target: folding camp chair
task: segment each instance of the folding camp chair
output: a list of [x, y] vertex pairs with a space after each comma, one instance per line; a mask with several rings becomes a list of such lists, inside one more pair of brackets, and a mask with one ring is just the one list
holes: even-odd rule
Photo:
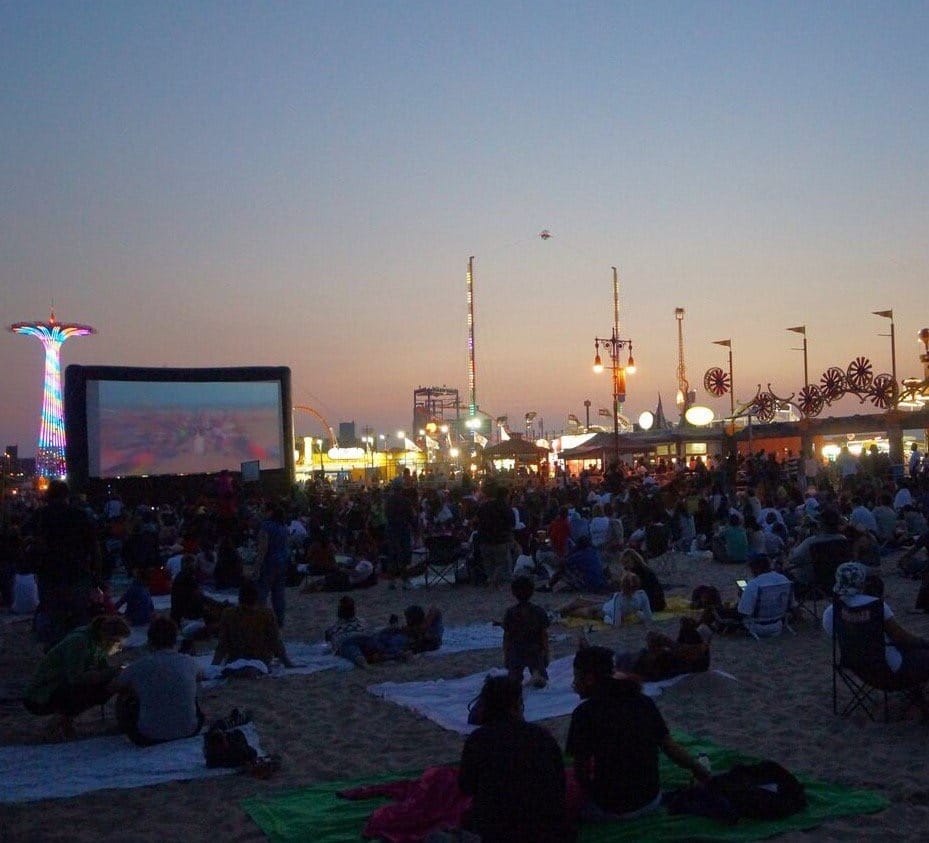
[[459, 538], [453, 535], [437, 535], [426, 538], [425, 543], [427, 554], [425, 562], [424, 578], [426, 586], [442, 583], [453, 584], [457, 583], [457, 571], [459, 563], [463, 555], [462, 544]]
[[873, 699], [874, 694], [883, 696], [885, 723], [890, 720], [889, 697], [890, 693], [903, 693], [910, 703], [920, 699], [922, 683], [904, 680], [892, 672], [887, 664], [885, 654], [884, 605], [882, 600], [877, 599], [861, 607], [851, 608], [837, 597], [833, 601], [833, 621], [832, 628], [833, 708], [834, 714], [839, 714], [838, 699], [838, 678], [842, 681], [852, 694], [852, 698], [841, 711], [841, 716], [846, 717], [859, 708], [865, 712], [871, 721], [875, 720], [874, 713], [881, 699]]
[[799, 608], [809, 613], [815, 618], [819, 619], [819, 604], [830, 600], [834, 589], [836, 569], [850, 558], [850, 544], [845, 538], [841, 537], [811, 544], [809, 550], [813, 575], [812, 582], [808, 584], [799, 584], [795, 591]]

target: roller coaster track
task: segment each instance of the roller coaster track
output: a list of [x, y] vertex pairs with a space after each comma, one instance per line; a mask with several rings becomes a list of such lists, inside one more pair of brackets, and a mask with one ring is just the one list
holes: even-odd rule
[[307, 413], [315, 417], [324, 427], [328, 431], [330, 438], [330, 447], [338, 447], [338, 440], [334, 430], [325, 418], [313, 407], [306, 405], [294, 405], [293, 410]]

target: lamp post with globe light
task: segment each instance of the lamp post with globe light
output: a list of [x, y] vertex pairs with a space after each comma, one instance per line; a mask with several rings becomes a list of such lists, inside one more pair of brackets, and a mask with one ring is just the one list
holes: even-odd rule
[[[636, 368], [632, 350], [632, 340], [620, 338], [619, 315], [618, 273], [616, 267], [612, 267], [613, 277], [614, 318], [611, 336], [607, 338], [595, 337], [595, 356], [592, 370], [599, 375], [604, 369], [600, 353], [601, 346], [609, 355], [611, 363], [613, 398], [613, 433], [614, 461], [618, 466], [620, 459], [619, 430], [619, 417], [626, 398], [626, 374], [635, 374]], [[622, 363], [621, 355], [624, 349], [628, 349], [628, 357], [626, 363]]]

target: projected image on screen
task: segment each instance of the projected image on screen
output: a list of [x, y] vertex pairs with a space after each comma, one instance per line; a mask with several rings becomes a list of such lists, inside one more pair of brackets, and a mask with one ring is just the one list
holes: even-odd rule
[[226, 469], [238, 471], [242, 462], [258, 460], [262, 470], [283, 468], [283, 438], [281, 386], [279, 381], [190, 382], [108, 381], [88, 381], [87, 388], [87, 411], [89, 474], [96, 477], [212, 473]]

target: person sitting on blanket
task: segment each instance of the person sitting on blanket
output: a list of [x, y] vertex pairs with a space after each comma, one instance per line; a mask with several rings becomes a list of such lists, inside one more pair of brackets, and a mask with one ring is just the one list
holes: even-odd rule
[[608, 624], [620, 625], [626, 618], [637, 616], [648, 624], [654, 619], [647, 595], [642, 589], [638, 576], [627, 571], [621, 578], [619, 591], [615, 593], [605, 602], [598, 598], [578, 597], [561, 608], [558, 613], [563, 617], [569, 616], [602, 621]]
[[152, 652], [126, 667], [112, 682], [111, 690], [118, 694], [116, 709], [117, 720], [124, 733], [138, 746], [149, 746], [159, 743], [191, 737], [199, 732], [205, 719], [197, 702], [197, 681], [203, 678], [203, 672], [194, 658], [176, 651], [178, 627], [168, 616], [156, 615], [148, 628], [148, 644]]
[[591, 593], [598, 593], [603, 592], [609, 588], [609, 581], [598, 553], [587, 536], [582, 535], [577, 540], [574, 548], [566, 558], [564, 568], [554, 574], [548, 585], [552, 591], [556, 584], [563, 579], [570, 589]]
[[353, 599], [347, 595], [340, 598], [337, 608], [337, 622], [325, 631], [325, 639], [330, 645], [334, 654], [350, 661], [360, 668], [367, 668], [368, 660], [361, 645], [372, 637], [363, 621], [357, 617], [355, 603]]
[[[286, 668], [294, 667], [281, 640], [280, 630], [273, 612], [269, 607], [260, 604], [258, 587], [253, 581], [247, 580], [240, 586], [238, 606], [227, 607], [220, 618], [218, 644], [212, 661], [214, 665], [229, 665], [241, 661], [262, 661], [269, 669], [273, 659], [277, 657]], [[228, 670], [234, 675], [257, 676], [266, 672], [254, 666]]]
[[314, 532], [307, 546], [305, 556], [307, 567], [307, 573], [312, 576], [323, 576], [338, 571], [338, 566], [335, 553], [335, 547], [327, 531], [321, 528]]
[[653, 701], [644, 695], [638, 682], [630, 677], [614, 678], [613, 652], [603, 647], [587, 647], [578, 651], [574, 659], [574, 689], [583, 700], [572, 713], [565, 750], [573, 760], [573, 768], [582, 792], [581, 818], [586, 821], [595, 822], [635, 818], [656, 810], [661, 802], [659, 770], [659, 749], [678, 766], [690, 772], [701, 782], [709, 779], [710, 773], [671, 737], [664, 719]]
[[121, 598], [114, 604], [117, 611], [125, 604], [125, 616], [129, 624], [133, 626], [142, 626], [150, 623], [154, 612], [152, 597], [147, 584], [146, 569], [137, 566], [133, 571], [133, 579]]
[[68, 739], [74, 736], [73, 719], [85, 710], [105, 703], [112, 695], [110, 684], [118, 671], [108, 665], [108, 656], [131, 631], [125, 620], [118, 616], [97, 616], [87, 626], [79, 627], [68, 634], [43, 657], [24, 693], [24, 706], [30, 713], [41, 716], [57, 715], [57, 721], [52, 724], [51, 735]]
[[647, 595], [650, 607], [653, 612], [663, 612], [666, 607], [666, 600], [663, 586], [655, 573], [646, 562], [640, 553], [631, 549], [626, 549], [620, 556], [620, 561], [625, 571], [630, 572], [638, 576], [641, 583], [641, 587]]
[[504, 638], [503, 642], [504, 664], [511, 679], [521, 683], [525, 669], [530, 672], [530, 683], [537, 688], [544, 688], [548, 681], [549, 647], [548, 628], [550, 622], [546, 611], [531, 601], [535, 586], [527, 576], [518, 576], [511, 582], [511, 592], [518, 602], [506, 610], [503, 622]]
[[[406, 627], [400, 628], [398, 618], [392, 616], [388, 626], [374, 633], [370, 632], [362, 621], [355, 614], [355, 603], [351, 597], [343, 596], [339, 602], [337, 610], [337, 623], [325, 631], [325, 636], [335, 654], [364, 669], [371, 664], [393, 661], [406, 661], [411, 658], [417, 645], [432, 645], [437, 641], [441, 644], [441, 613], [434, 607], [419, 620], [420, 607], [409, 607], [414, 611], [406, 617]], [[411, 617], [414, 623], [413, 635], [408, 635]]]
[[204, 595], [197, 573], [197, 558], [191, 554], [187, 554], [183, 557], [181, 570], [174, 579], [171, 590], [171, 618], [180, 628], [185, 620], [203, 620], [206, 628], [206, 636], [214, 633], [224, 609], [229, 603], [218, 601]]
[[[708, 671], [710, 663], [710, 642], [713, 630], [708, 626], [690, 618], [684, 617], [680, 621], [679, 633], [676, 641], [653, 629], [646, 634], [646, 646], [639, 651], [617, 651], [614, 656], [614, 668], [621, 673], [632, 674], [648, 682], [662, 681], [679, 675]], [[587, 645], [583, 636], [580, 642], [581, 649]]]
[[434, 651], [440, 649], [442, 642], [444, 631], [441, 611], [433, 605], [425, 612], [421, 606], [413, 604], [404, 610], [404, 618], [405, 624], [399, 630], [408, 640], [407, 649], [413, 653], [418, 653]]
[[370, 560], [360, 559], [355, 562], [349, 567], [342, 567], [310, 582], [302, 588], [301, 593], [312, 593], [322, 591], [343, 591], [367, 588], [377, 585], [378, 579], [374, 564]]
[[466, 738], [459, 767], [459, 788], [474, 799], [464, 824], [466, 830], [477, 834], [481, 843], [568, 843], [576, 838], [566, 814], [566, 784], [564, 766], [557, 742], [547, 730], [524, 720], [521, 684], [507, 676], [490, 676], [485, 681], [477, 704], [481, 712], [479, 728]]

